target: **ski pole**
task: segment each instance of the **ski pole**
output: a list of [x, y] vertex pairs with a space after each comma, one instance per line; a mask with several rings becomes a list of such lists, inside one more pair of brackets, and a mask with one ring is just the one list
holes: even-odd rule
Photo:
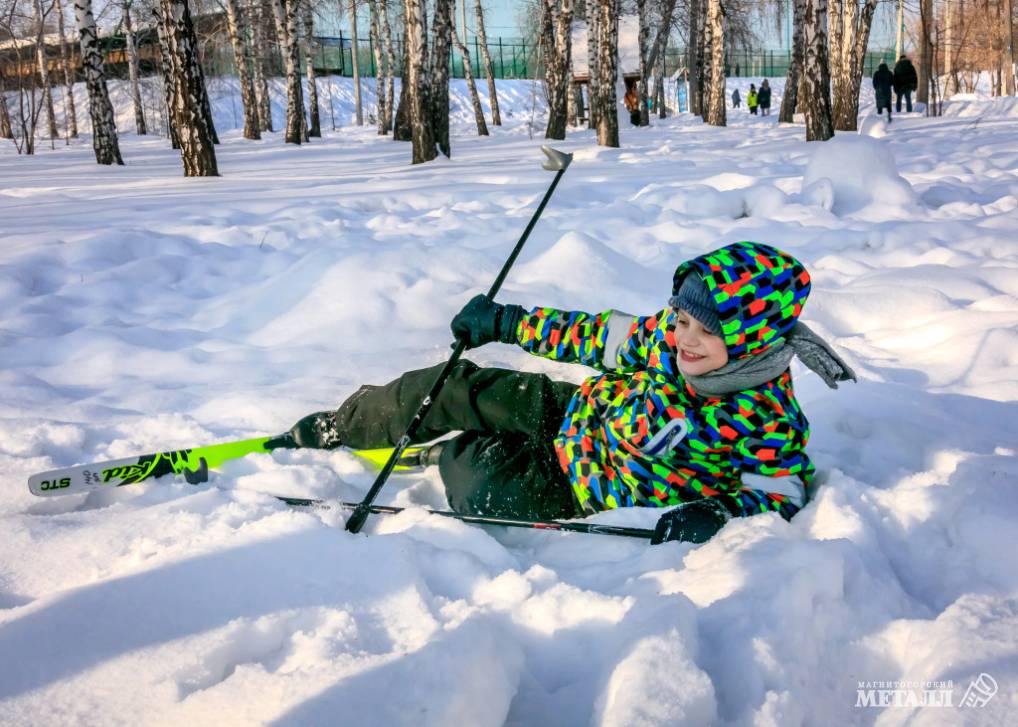
[[[484, 525], [597, 534], [636, 538], [651, 540], [655, 530], [611, 525], [560, 521], [536, 521], [513, 518], [464, 514], [448, 511], [425, 509], [427, 513], [459, 520], [467, 523]], [[358, 503], [278, 496], [273, 496], [290, 506], [329, 510], [335, 508], [357, 511], [364, 503]], [[367, 505], [368, 512], [379, 514], [399, 514], [407, 508], [376, 505]]]
[[[353, 533], [359, 532], [367, 518], [373, 503], [405, 449], [409, 446], [413, 438], [467, 346], [461, 341], [457, 341], [452, 354], [441, 371], [410, 423], [406, 431], [400, 439], [363, 500], [356, 506], [346, 524], [346, 530]], [[509, 256], [487, 294], [489, 298], [494, 298], [515, 261], [561, 178], [571, 162], [573, 155], [552, 149], [546, 145], [541, 148], [547, 159], [542, 165], [545, 170], [557, 172], [551, 184], [517, 244]]]

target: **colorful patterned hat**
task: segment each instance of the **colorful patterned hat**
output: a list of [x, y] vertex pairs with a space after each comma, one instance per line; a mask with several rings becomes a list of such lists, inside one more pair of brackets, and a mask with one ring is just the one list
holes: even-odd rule
[[677, 295], [686, 276], [693, 272], [699, 273], [716, 301], [722, 336], [731, 359], [760, 354], [786, 335], [794, 325], [810, 292], [810, 277], [804, 266], [793, 256], [761, 243], [745, 241], [731, 244], [682, 263], [676, 270], [673, 281], [673, 295]]

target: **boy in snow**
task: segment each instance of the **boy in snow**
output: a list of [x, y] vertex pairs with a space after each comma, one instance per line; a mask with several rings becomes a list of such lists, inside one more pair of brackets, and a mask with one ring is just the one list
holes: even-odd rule
[[751, 84], [747, 96], [747, 105], [751, 115], [757, 115], [758, 100], [758, 96], [755, 84]]
[[738, 89], [737, 88], [732, 91], [732, 100], [733, 108], [739, 108], [741, 100], [741, 97]]
[[[496, 341], [514, 344], [537, 356], [590, 366], [602, 372], [577, 385], [551, 380], [546, 375], [479, 367], [465, 360], [458, 363], [418, 433], [418, 443], [461, 432], [427, 450], [426, 461], [439, 465], [449, 504], [457, 512], [536, 519], [578, 517], [621, 506], [676, 507], [659, 520], [656, 538], [703, 542], [731, 517], [773, 511], [788, 519], [804, 506], [813, 467], [804, 451], [809, 435], [808, 423], [794, 396], [789, 365], [795, 354], [832, 387], [855, 376], [849, 367], [797, 318], [810, 291], [810, 277], [793, 256], [757, 242], [738, 242], [684, 262], [675, 271], [670, 305], [650, 316], [636, 316], [612, 310], [596, 314], [498, 304], [480, 294], [453, 319], [453, 333], [470, 348]], [[442, 366], [407, 373], [385, 386], [363, 386], [335, 411], [311, 414], [290, 430], [299, 447], [391, 447], [400, 438]]]

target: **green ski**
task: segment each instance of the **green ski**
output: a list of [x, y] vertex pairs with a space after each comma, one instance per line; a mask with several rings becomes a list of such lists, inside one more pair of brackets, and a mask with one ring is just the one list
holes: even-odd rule
[[[161, 452], [97, 463], [77, 465], [32, 475], [28, 482], [30, 493], [39, 496], [55, 496], [122, 486], [153, 479], [167, 475], [183, 475], [188, 483], [197, 484], [207, 481], [209, 470], [216, 469], [224, 463], [256, 453], [267, 453], [277, 449], [295, 448], [289, 433], [277, 436], [249, 439], [178, 450]], [[392, 452], [391, 448], [349, 451], [378, 469], [385, 463]], [[422, 447], [408, 449], [401, 458], [398, 469], [405, 470], [421, 467]]]

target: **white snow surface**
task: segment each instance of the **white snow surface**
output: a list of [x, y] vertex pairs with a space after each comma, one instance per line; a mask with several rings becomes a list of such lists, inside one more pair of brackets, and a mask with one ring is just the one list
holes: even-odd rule
[[[379, 501], [411, 508], [397, 517], [373, 516], [359, 536], [345, 532], [342, 513], [290, 510], [270, 494], [359, 500], [375, 476], [346, 452], [290, 451], [235, 460], [198, 487], [170, 479], [86, 495], [37, 499], [24, 486], [28, 475], [50, 468], [281, 432], [306, 413], [335, 406], [358, 387], [445, 360], [454, 312], [493, 280], [551, 180], [528, 126], [530, 83], [505, 84], [507, 126], [477, 139], [467, 116], [453, 126], [453, 158], [411, 167], [408, 146], [347, 125], [301, 147], [283, 145], [280, 133], [245, 142], [219, 103], [221, 178], [184, 179], [178, 156], [163, 138], [120, 134], [125, 167], [97, 167], [87, 138], [24, 158], [0, 145], [0, 721], [5, 725], [536, 725], [937, 725], [1014, 723], [1018, 705], [1018, 375], [1018, 137], [1012, 106], [976, 97], [937, 120], [901, 114], [883, 136], [841, 135], [830, 144], [805, 144], [803, 127], [769, 119], [734, 112], [723, 130], [680, 116], [641, 130], [622, 125], [622, 149], [600, 149], [590, 131], [574, 131], [559, 146], [576, 156], [500, 293], [500, 300], [589, 310], [655, 311], [667, 302], [673, 269], [682, 260], [735, 240], [761, 240], [796, 254], [812, 272], [814, 288], [803, 317], [855, 367], [860, 381], [833, 391], [796, 363], [796, 389], [814, 430], [809, 450], [821, 472], [813, 499], [789, 524], [772, 514], [732, 521], [709, 543], [650, 546], [636, 539], [477, 527], [424, 513], [446, 503], [436, 471], [392, 476]], [[577, 382], [591, 372], [494, 344], [468, 354], [475, 362], [536, 371]], [[901, 682], [906, 706], [859, 706], [859, 683]], [[986, 706], [958, 706], [971, 682], [986, 673], [999, 687]], [[653, 528], [657, 512], [635, 509], [598, 515], [594, 521]], [[949, 689], [953, 706], [915, 706], [924, 688]]]

